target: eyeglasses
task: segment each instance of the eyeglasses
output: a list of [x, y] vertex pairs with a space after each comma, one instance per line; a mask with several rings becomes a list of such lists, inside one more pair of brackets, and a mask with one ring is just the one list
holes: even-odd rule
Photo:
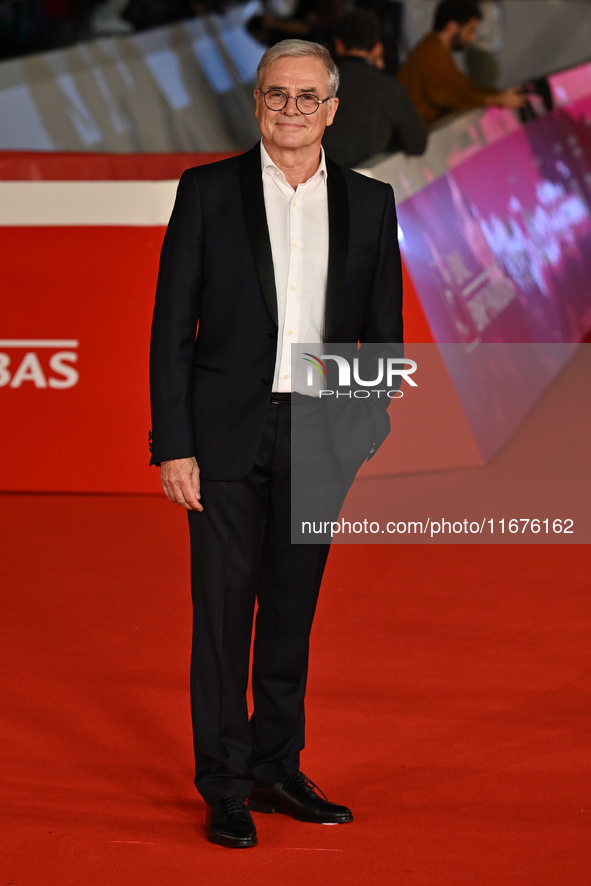
[[312, 93], [303, 93], [297, 96], [289, 96], [282, 90], [272, 89], [262, 93], [265, 104], [271, 111], [280, 111], [287, 105], [289, 98], [294, 98], [297, 110], [304, 115], [311, 115], [315, 113], [322, 104], [330, 100], [332, 96], [322, 100]]

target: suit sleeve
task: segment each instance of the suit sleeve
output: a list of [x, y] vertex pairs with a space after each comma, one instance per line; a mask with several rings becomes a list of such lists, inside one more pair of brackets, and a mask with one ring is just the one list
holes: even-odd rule
[[186, 170], [179, 183], [175, 204], [162, 246], [152, 326], [150, 352], [150, 382], [152, 421], [152, 455], [150, 463], [157, 465], [166, 460], [195, 456], [195, 449], [193, 434], [191, 396], [191, 374], [193, 353], [199, 315], [202, 277], [203, 231], [200, 200], [196, 177], [193, 170]]
[[[389, 184], [386, 189], [377, 259], [363, 334], [360, 344], [359, 358], [362, 365], [366, 362], [375, 369], [376, 359], [400, 358], [404, 356], [402, 304], [402, 270], [398, 239], [398, 226], [393, 191]], [[390, 431], [390, 420], [387, 411], [391, 401], [386, 395], [361, 401], [370, 409], [374, 431], [374, 443], [369, 457], [373, 456]], [[391, 389], [397, 385], [388, 385]]]
[[402, 274], [400, 253], [398, 243], [398, 226], [393, 192], [391, 186], [387, 185], [384, 188], [384, 197], [376, 263], [361, 341], [390, 344], [403, 342], [402, 297]]

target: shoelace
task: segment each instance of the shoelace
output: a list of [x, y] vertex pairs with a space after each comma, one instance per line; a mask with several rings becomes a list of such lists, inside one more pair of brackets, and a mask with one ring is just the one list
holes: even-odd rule
[[325, 800], [328, 801], [328, 797], [324, 793], [313, 781], [302, 772], [301, 771], [296, 773], [291, 778], [296, 781], [304, 788], [313, 792], [318, 791]]
[[232, 816], [237, 816], [244, 815], [245, 811], [245, 806], [239, 798], [235, 797], [226, 798], [222, 801], [224, 805], [227, 815]]

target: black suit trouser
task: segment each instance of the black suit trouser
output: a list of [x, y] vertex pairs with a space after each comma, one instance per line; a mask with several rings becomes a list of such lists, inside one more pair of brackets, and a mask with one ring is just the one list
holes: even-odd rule
[[[202, 480], [201, 493], [204, 512], [189, 512], [193, 609], [193, 641], [191, 665], [191, 696], [197, 788], [208, 804], [233, 794], [246, 799], [254, 781], [263, 784], [276, 783], [299, 769], [299, 754], [304, 745], [304, 699], [308, 668], [309, 638], [329, 544], [291, 544], [290, 520], [291, 466], [290, 440], [291, 406], [270, 404], [256, 463], [246, 477], [237, 481]], [[257, 608], [252, 665], [253, 712], [249, 719], [247, 696], [252, 631], [255, 603]]]

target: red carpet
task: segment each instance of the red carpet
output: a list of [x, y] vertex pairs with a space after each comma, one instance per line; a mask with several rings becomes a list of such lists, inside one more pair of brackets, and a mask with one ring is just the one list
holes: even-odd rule
[[211, 846], [203, 839], [203, 806], [193, 789], [187, 682], [189, 627], [187, 540], [184, 514], [156, 497], [2, 496], [2, 564], [2, 798], [3, 882], [15, 886], [113, 886], [250, 882], [260, 884], [420, 884], [482, 886], [501, 884], [587, 884], [591, 867], [589, 777], [591, 710], [589, 573], [587, 547], [341, 546], [333, 550], [315, 627], [308, 708], [308, 744], [302, 766], [335, 800], [351, 804], [357, 820], [349, 826], [325, 827], [296, 823], [282, 816], [257, 816], [260, 846], [239, 852]]

